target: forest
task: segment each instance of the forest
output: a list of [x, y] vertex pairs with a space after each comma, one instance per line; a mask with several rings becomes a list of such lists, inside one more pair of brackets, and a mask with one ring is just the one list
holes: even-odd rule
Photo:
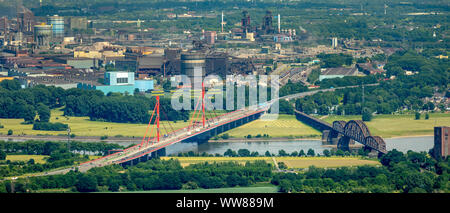
[[[57, 124], [52, 125], [48, 123], [51, 115], [51, 109], [63, 107], [64, 116], [87, 116], [92, 120], [98, 120], [123, 123], [148, 123], [150, 118], [149, 110], [153, 110], [155, 103], [154, 98], [149, 98], [139, 94], [131, 95], [126, 95], [111, 93], [105, 96], [101, 91], [95, 91], [83, 90], [75, 88], [65, 90], [59, 87], [39, 85], [31, 88], [22, 89], [17, 80], [5, 80], [0, 83], [0, 118], [23, 118], [25, 123], [44, 122], [46, 123], [37, 126], [36, 129], [50, 130], [58, 129], [62, 126]], [[168, 116], [161, 116], [161, 120], [185, 120], [189, 119], [189, 112], [185, 111], [176, 111], [171, 108], [170, 99], [166, 98], [161, 98], [161, 105], [162, 108]]]

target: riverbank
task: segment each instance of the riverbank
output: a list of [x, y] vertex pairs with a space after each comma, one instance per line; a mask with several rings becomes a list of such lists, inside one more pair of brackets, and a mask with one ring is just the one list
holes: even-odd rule
[[319, 141], [322, 139], [317, 137], [305, 138], [298, 138], [282, 137], [278, 137], [276, 138], [238, 138], [220, 139], [216, 139], [218, 140], [212, 139], [208, 140], [209, 143], [220, 143], [227, 142], [225, 143], [232, 142], [277, 142], [296, 141], [300, 141], [309, 140], [307, 141], [315, 140]]

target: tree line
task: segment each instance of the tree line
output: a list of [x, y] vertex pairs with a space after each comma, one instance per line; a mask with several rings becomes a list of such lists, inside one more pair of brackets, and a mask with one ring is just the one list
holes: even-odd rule
[[[104, 155], [108, 154], [110, 150], [125, 148], [116, 144], [111, 144], [103, 142], [97, 142], [93, 143], [89, 142], [82, 142], [70, 141], [69, 144], [60, 142], [30, 141], [22, 142], [0, 141], [0, 177], [6, 177], [17, 176], [28, 173], [34, 173], [47, 171], [53, 169], [72, 165], [89, 160], [88, 154]], [[45, 163], [36, 163], [32, 157], [28, 162], [17, 161], [19, 162], [11, 162], [10, 160], [6, 160], [7, 155], [49, 155], [45, 158]]]
[[[22, 89], [17, 79], [12, 80], [5, 80], [0, 83], [0, 118], [23, 118], [25, 123], [44, 122], [45, 124], [35, 126], [34, 129], [49, 130], [60, 129], [60, 125], [47, 124], [51, 118], [51, 109], [59, 108], [64, 106], [64, 115], [69, 116], [88, 116], [92, 120], [102, 120], [111, 122], [132, 123], [148, 123], [150, 116], [150, 110], [154, 110], [155, 102], [154, 98], [149, 98], [142, 95], [124, 95], [116, 93], [111, 93], [105, 96], [101, 91], [91, 90], [83, 90], [75, 88], [65, 90], [59, 87], [39, 85], [31, 88]], [[189, 112], [183, 110], [179, 111], [172, 110], [169, 98], [161, 98], [161, 108], [167, 116], [161, 116], [161, 120], [185, 120], [189, 119]]]
[[372, 166], [344, 167], [333, 169], [326, 169], [313, 167], [309, 167], [304, 173], [276, 173], [270, 182], [280, 187], [280, 192], [327, 193], [333, 192], [342, 193], [346, 193], [350, 192], [357, 193], [417, 193], [450, 192], [450, 187], [448, 183], [449, 177], [449, 161], [437, 161], [431, 158], [424, 152], [421, 153], [409, 151], [405, 154], [396, 150], [392, 150], [382, 157], [380, 161], [383, 166], [379, 167]]
[[102, 142], [85, 142], [71, 141], [68, 143], [63, 142], [41, 141], [36, 141], [30, 140], [24, 142], [0, 141], [0, 150], [5, 152], [8, 154], [13, 154], [36, 155], [49, 155], [54, 152], [60, 150], [68, 149], [70, 146], [70, 151], [84, 154], [89, 153], [93, 153], [99, 155], [107, 155], [109, 150], [120, 149], [125, 148], [122, 146], [117, 144]]
[[[126, 190], [130, 191], [164, 189], [179, 189], [216, 188], [240, 186], [248, 186], [257, 182], [268, 181], [272, 174], [272, 165], [264, 161], [248, 162], [244, 165], [235, 162], [219, 163], [206, 163], [190, 165], [183, 168], [178, 160], [172, 160], [164, 161], [157, 159], [153, 159], [146, 162], [139, 163], [135, 166], [129, 167], [123, 172], [123, 168], [118, 165], [94, 168], [85, 173], [71, 171], [63, 175], [58, 175], [35, 177], [15, 181], [13, 190], [16, 192], [22, 192], [33, 191], [43, 189], [68, 188], [75, 192], [116, 191], [122, 191]], [[0, 182], [0, 192], [11, 192], [11, 181]]]

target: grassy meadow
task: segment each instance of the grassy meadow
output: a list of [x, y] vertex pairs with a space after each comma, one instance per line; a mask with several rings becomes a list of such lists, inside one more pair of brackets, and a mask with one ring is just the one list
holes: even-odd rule
[[[430, 116], [428, 120], [425, 120], [425, 116], [423, 113], [420, 120], [415, 120], [415, 114], [405, 115], [375, 115], [372, 120], [366, 123], [372, 135], [376, 135], [385, 138], [397, 137], [406, 136], [412, 136], [433, 135], [433, 131], [434, 126], [448, 126], [450, 123], [450, 114], [446, 113], [430, 113], [429, 116]], [[361, 116], [329, 116], [323, 119], [325, 121], [331, 123], [336, 120], [343, 120], [347, 121], [352, 120], [361, 120]]]
[[382, 165], [376, 160], [364, 159], [360, 157], [276, 157], [276, 162], [284, 162], [288, 168], [307, 168], [310, 166], [314, 166], [320, 168], [332, 168], [348, 166], [376, 165]]
[[7, 155], [6, 160], [10, 160], [12, 162], [22, 161], [23, 162], [27, 162], [31, 159], [34, 159], [35, 163], [43, 164], [46, 163], [46, 158], [50, 156], [44, 155]]
[[[381, 165], [377, 160], [364, 159], [360, 157], [356, 157], [350, 156], [352, 157], [274, 157], [277, 162], [281, 162], [285, 163], [288, 168], [308, 168], [309, 166], [313, 166], [321, 168], [331, 168], [349, 166], [374, 165]], [[229, 162], [231, 161], [241, 163], [243, 164], [248, 161], [264, 160], [268, 163], [273, 164], [273, 160], [272, 157], [161, 157], [162, 160], [177, 159], [183, 167], [193, 164], [208, 162], [208, 163], [219, 162]]]
[[230, 137], [237, 138], [243, 138], [249, 134], [253, 137], [259, 134], [262, 135], [267, 134], [271, 137], [289, 137], [293, 138], [314, 137], [319, 138], [322, 133], [305, 124], [301, 122], [296, 119], [295, 115], [288, 115], [280, 114], [277, 120], [269, 121], [265, 121], [261, 119], [250, 122], [239, 127], [228, 131], [222, 134], [227, 133]]

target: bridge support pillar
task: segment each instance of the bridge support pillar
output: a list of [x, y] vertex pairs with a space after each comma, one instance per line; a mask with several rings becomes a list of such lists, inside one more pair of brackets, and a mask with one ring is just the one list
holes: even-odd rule
[[330, 130], [325, 130], [323, 131], [322, 132], [322, 143], [324, 144], [328, 144], [330, 135]]
[[337, 145], [340, 139], [343, 135], [338, 132], [334, 130], [323, 130], [322, 139], [322, 143], [326, 145]]
[[350, 141], [350, 138], [346, 136], [342, 136], [339, 140], [337, 146], [337, 148], [342, 150], [343, 151], [350, 151], [349, 145]]

